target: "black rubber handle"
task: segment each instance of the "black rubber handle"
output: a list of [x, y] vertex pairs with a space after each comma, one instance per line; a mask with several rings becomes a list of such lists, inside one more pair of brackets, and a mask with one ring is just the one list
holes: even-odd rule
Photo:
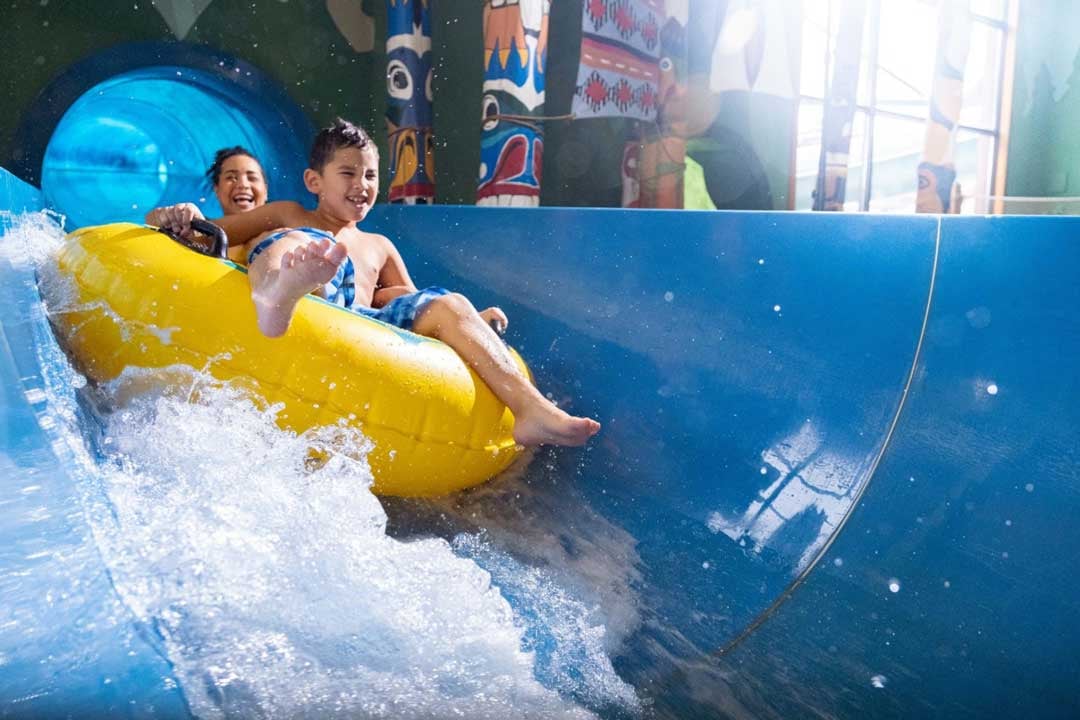
[[215, 224], [203, 219], [193, 219], [191, 223], [192, 229], [198, 232], [213, 238], [213, 244], [211, 248], [211, 254], [221, 259], [227, 259], [227, 254], [229, 246], [227, 236], [224, 230]]
[[218, 226], [204, 219], [193, 219], [191, 223], [192, 230], [211, 237], [213, 241], [209, 252], [200, 246], [175, 234], [167, 228], [159, 227], [158, 230], [186, 247], [202, 254], [207, 254], [222, 259], [227, 259], [228, 247], [228, 240], [225, 231]]

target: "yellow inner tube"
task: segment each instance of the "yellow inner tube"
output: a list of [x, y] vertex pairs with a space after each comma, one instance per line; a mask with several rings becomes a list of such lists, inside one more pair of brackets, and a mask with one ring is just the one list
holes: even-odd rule
[[[341, 422], [360, 427], [375, 445], [369, 456], [377, 493], [406, 496], [436, 496], [481, 483], [507, 467], [520, 451], [512, 437], [513, 415], [447, 345], [362, 316], [312, 296], [300, 300], [287, 334], [272, 340], [259, 333], [246, 275], [236, 264], [201, 255], [144, 226], [120, 223], [82, 229], [70, 235], [57, 256], [56, 288], [42, 287], [50, 297], [65, 297], [51, 318], [61, 343], [87, 377], [99, 383], [115, 379], [126, 367], [161, 368], [181, 364], [208, 371], [214, 378], [251, 385], [266, 402], [283, 406], [277, 417], [280, 426], [297, 432]], [[526, 373], [524, 361], [514, 352], [515, 359]]]

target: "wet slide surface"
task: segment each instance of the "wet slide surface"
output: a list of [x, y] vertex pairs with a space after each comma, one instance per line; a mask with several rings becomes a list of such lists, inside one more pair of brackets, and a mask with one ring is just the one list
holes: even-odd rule
[[[59, 423], [49, 402], [44, 372], [63, 361], [50, 332], [37, 292], [33, 267], [4, 244], [0, 254], [0, 304], [4, 309], [0, 337], [0, 506], [3, 518], [0, 528], [0, 717], [52, 717], [70, 714], [89, 717], [122, 716], [138, 708], [136, 715], [186, 716], [186, 706], [153, 633], [136, 622], [121, 604], [99, 555], [69, 468], [78, 461], [57, 432]], [[41, 208], [38, 192], [0, 172], [0, 244], [14, 219], [3, 211], [26, 212]]]
[[[454, 551], [483, 567], [521, 618], [538, 613], [520, 568], [541, 568], [600, 610], [614, 667], [645, 705], [614, 702], [587, 679], [567, 691], [550, 622], [526, 633], [540, 681], [604, 717], [985, 716], [1002, 712], [1067, 717], [1077, 714], [1076, 603], [1079, 413], [1075, 407], [1080, 326], [1071, 269], [1080, 261], [1076, 220], [1057, 218], [951, 218], [592, 210], [383, 207], [367, 223], [397, 241], [418, 285], [440, 283], [466, 293], [480, 307], [498, 303], [512, 319], [508, 338], [531, 363], [541, 387], [569, 409], [603, 421], [602, 435], [586, 450], [540, 450], [525, 471], [441, 502], [385, 500], [391, 535], [404, 539], [482, 529], [490, 545], [457, 544]], [[41, 422], [41, 375], [56, 358], [29, 270], [0, 256], [3, 294], [3, 500], [4, 598], [22, 616], [0, 627], [0, 700], [8, 715], [72, 706], [107, 712], [133, 700], [134, 715], [184, 716], [189, 710], [174, 678], [152, 627], [116, 621], [119, 600], [80, 515], [63, 453]], [[34, 627], [65, 627], [84, 654], [78, 662], [62, 655], [56, 632], [35, 645]], [[5, 180], [6, 208], [33, 208], [33, 193]], [[87, 581], [71, 592], [72, 562]], [[50, 592], [67, 592], [64, 602], [39, 600]]]

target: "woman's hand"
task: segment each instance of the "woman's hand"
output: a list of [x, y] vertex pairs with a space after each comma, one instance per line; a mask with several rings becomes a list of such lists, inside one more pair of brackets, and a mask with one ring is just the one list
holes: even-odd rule
[[157, 208], [146, 215], [146, 220], [148, 224], [156, 225], [186, 240], [190, 240], [192, 236], [191, 222], [195, 219], [205, 219], [200, 209], [194, 203], [181, 203], [173, 205]]
[[505, 332], [508, 326], [508, 319], [505, 313], [499, 307], [491, 307], [479, 312], [480, 317], [496, 332], [501, 335]]

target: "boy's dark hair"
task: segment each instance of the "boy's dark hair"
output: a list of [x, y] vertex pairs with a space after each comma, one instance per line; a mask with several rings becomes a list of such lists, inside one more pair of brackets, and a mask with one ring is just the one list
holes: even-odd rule
[[241, 155], [249, 157], [261, 165], [261, 163], [255, 155], [244, 147], [238, 145], [231, 147], [219, 149], [216, 153], [213, 162], [206, 172], [205, 175], [210, 183], [211, 187], [216, 187], [220, 178], [223, 164], [228, 159], [234, 156]]
[[339, 117], [330, 126], [320, 130], [314, 139], [309, 159], [309, 167], [314, 170], [320, 172], [330, 160], [338, 149], [346, 148], [369, 149], [377, 154], [377, 149], [371, 137], [363, 128]]

